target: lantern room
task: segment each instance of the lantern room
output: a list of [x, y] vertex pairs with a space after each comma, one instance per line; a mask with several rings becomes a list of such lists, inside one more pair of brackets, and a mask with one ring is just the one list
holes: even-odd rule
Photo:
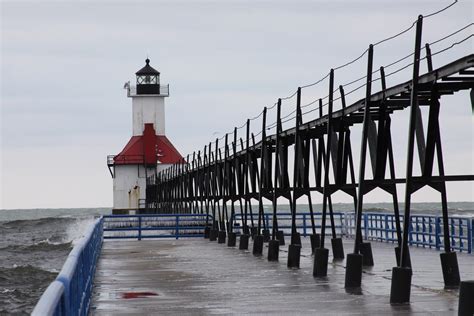
[[138, 95], [155, 94], [160, 94], [160, 74], [157, 70], [150, 66], [150, 61], [147, 57], [146, 61], [146, 65], [138, 71], [136, 73], [136, 91]]

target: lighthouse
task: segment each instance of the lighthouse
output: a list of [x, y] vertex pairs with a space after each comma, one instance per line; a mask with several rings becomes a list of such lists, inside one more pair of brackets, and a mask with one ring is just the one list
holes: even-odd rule
[[147, 57], [145, 66], [136, 72], [136, 87], [127, 82], [124, 87], [127, 91], [127, 96], [132, 99], [132, 136], [121, 152], [116, 155], [108, 156], [107, 163], [113, 179], [113, 214], [127, 214], [133, 212], [141, 212], [145, 207], [146, 178], [162, 170], [175, 163], [183, 161], [182, 157], [165, 135], [165, 98], [169, 97], [169, 85], [160, 84], [160, 73], [150, 65], [150, 61]]

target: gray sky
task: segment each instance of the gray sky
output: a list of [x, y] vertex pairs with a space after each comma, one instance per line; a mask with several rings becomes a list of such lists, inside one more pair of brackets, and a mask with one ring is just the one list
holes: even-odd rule
[[[106, 166], [106, 155], [119, 153], [131, 135], [131, 102], [122, 88], [125, 81], [134, 80], [134, 73], [143, 66], [148, 54], [153, 66], [161, 72], [161, 82], [170, 83], [171, 95], [167, 100], [167, 135], [183, 155], [193, 152], [259, 113], [264, 106], [272, 105], [277, 99], [291, 94], [298, 86], [313, 82], [327, 74], [330, 68], [344, 63], [361, 54], [368, 45], [409, 27], [419, 14], [430, 14], [453, 1], [176, 1], [161, 2], [77, 1], [1, 1], [1, 208], [88, 207], [112, 205], [112, 181]], [[474, 173], [473, 120], [468, 93], [442, 98], [442, 138], [447, 174]], [[474, 1], [467, 0], [458, 3], [445, 12], [425, 20], [423, 42], [431, 42], [457, 30], [473, 21]], [[376, 69], [413, 51], [414, 30], [375, 48]], [[398, 176], [405, 176], [405, 165], [408, 116], [404, 113], [394, 118], [393, 133]], [[436, 67], [473, 52], [473, 38], [434, 58]], [[474, 189], [469, 182], [448, 185], [448, 199], [452, 201], [473, 201]], [[364, 75], [366, 63], [364, 59], [336, 74], [336, 83], [341, 84]], [[326, 83], [303, 91], [303, 103], [327, 94]], [[439, 195], [428, 189], [423, 189], [414, 196], [414, 201], [439, 201]], [[472, 27], [446, 41], [434, 46], [436, 52], [474, 32]], [[410, 68], [389, 79], [389, 85], [410, 79]], [[377, 191], [368, 196], [366, 201], [388, 201], [387, 195]], [[358, 167], [359, 129], [355, 129], [353, 135], [356, 163]], [[284, 114], [294, 110], [294, 98], [284, 103]], [[350, 198], [338, 193], [333, 202], [350, 202]], [[352, 102], [363, 94], [363, 89], [353, 94]], [[400, 201], [403, 201], [403, 186], [399, 186]], [[275, 114], [271, 111], [269, 121], [274, 122]], [[260, 122], [252, 126], [257, 130]]]

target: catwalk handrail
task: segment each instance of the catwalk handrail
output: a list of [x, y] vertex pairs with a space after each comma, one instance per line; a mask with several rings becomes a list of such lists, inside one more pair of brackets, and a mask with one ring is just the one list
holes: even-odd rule
[[[433, 82], [441, 78], [455, 74], [462, 70], [467, 69], [474, 66], [474, 54], [470, 54], [424, 74], [419, 77], [419, 84], [425, 84]], [[370, 102], [379, 102], [386, 99], [390, 99], [390, 97], [398, 95], [411, 89], [412, 82], [409, 80], [388, 88], [384, 91], [380, 91], [372, 94], [370, 98]], [[362, 98], [344, 108], [333, 112], [331, 117], [335, 119], [360, 111], [365, 107], [365, 98]], [[299, 129], [303, 131], [318, 126], [322, 126], [326, 124], [328, 120], [327, 114], [319, 118], [314, 119], [300, 125]], [[189, 172], [204, 168], [207, 166], [225, 162], [225, 158], [218, 158], [209, 163], [199, 165], [195, 164], [194, 169], [191, 165], [187, 171]], [[295, 135], [295, 126], [282, 131], [279, 135], [282, 137], [289, 137]], [[245, 148], [229, 155], [226, 159], [230, 160], [237, 156], [241, 156], [247, 153], [247, 149]], [[254, 151], [258, 154], [258, 150], [261, 146], [262, 142], [261, 140], [249, 146], [248, 151]], [[276, 133], [266, 136], [266, 142], [274, 142], [276, 138]], [[159, 172], [164, 175], [167, 170], [171, 170], [171, 166]]]
[[47, 288], [36, 305], [32, 313], [33, 316], [42, 316], [53, 315], [58, 316], [65, 315], [87, 315], [89, 311], [91, 299], [93, 278], [96, 268], [96, 263], [99, 256], [102, 244], [103, 228], [103, 219], [98, 217], [93, 224], [89, 226], [84, 235], [74, 247], [68, 256], [61, 270], [55, 280]]
[[[470, 54], [430, 72], [420, 76], [419, 81], [420, 84], [432, 82], [440, 78], [454, 74], [464, 69], [474, 66], [474, 54]], [[380, 91], [371, 95], [370, 102], [378, 102], [396, 95], [411, 89], [411, 80], [410, 80], [388, 88], [384, 91]], [[359, 111], [366, 105], [365, 97], [346, 107], [332, 113], [332, 119], [340, 118]], [[323, 117], [312, 120], [302, 124], [299, 129], [304, 130], [326, 124], [328, 120], [328, 115], [324, 115]], [[293, 136], [295, 132], [295, 127], [284, 130], [280, 134], [281, 137]], [[266, 142], [275, 141], [276, 137], [276, 134], [272, 134], [267, 137]], [[249, 150], [258, 149], [261, 145], [261, 141], [250, 147]], [[237, 151], [237, 155], [245, 154], [246, 150]], [[230, 155], [229, 159], [232, 159], [234, 155]]]
[[[374, 47], [394, 39], [406, 33], [414, 28], [417, 22], [415, 19], [409, 27], [404, 29], [396, 34], [377, 41], [373, 45]], [[339, 70], [351, 65], [360, 60], [366, 55], [369, 49], [365, 49], [358, 57], [352, 59], [348, 62], [332, 68], [334, 70]], [[452, 3], [441, 9], [429, 14], [425, 15], [424, 18], [429, 18], [438, 15], [451, 7], [457, 3], [457, 0], [454, 0]], [[325, 75], [314, 82], [299, 86], [303, 89], [315, 86], [319, 84], [329, 77], [329, 72]], [[445, 40], [450, 37], [471, 26], [472, 26], [472, 23], [456, 31], [429, 44], [429, 45], [438, 43]], [[413, 55], [414, 53], [413, 53], [388, 64], [383, 68], [387, 68], [400, 62]], [[292, 94], [285, 97], [279, 98], [282, 100], [288, 100], [293, 98], [297, 93], [295, 90]], [[342, 85], [344, 87], [360, 80], [365, 79], [365, 76]], [[251, 121], [256, 119], [263, 114], [263, 110], [258, 114], [249, 120]], [[319, 99], [315, 99], [314, 101], [302, 107], [303, 108], [309, 105], [316, 103]], [[275, 103], [271, 106], [267, 107], [267, 111], [275, 107], [277, 103]], [[217, 141], [225, 139], [225, 134], [218, 138]], [[236, 129], [241, 129], [247, 124], [245, 123]], [[323, 100], [329, 98], [326, 96], [320, 99]], [[398, 70], [388, 75], [388, 76], [399, 71]], [[420, 49], [423, 50], [427, 48], [423, 47]], [[373, 81], [380, 80], [379, 78]], [[210, 143], [215, 144], [215, 141]], [[401, 69], [407, 68], [406, 66]], [[354, 91], [353, 89], [350, 93]], [[438, 54], [436, 53], [432, 55]]]

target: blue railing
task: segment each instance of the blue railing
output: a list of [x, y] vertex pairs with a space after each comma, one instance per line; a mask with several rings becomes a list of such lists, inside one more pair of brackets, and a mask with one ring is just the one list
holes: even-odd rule
[[97, 260], [102, 246], [103, 226], [103, 221], [100, 217], [89, 227], [84, 236], [75, 246], [68, 256], [64, 264], [55, 281], [51, 283], [41, 297], [31, 314], [35, 316], [56, 315], [87, 315], [90, 307], [92, 286]]
[[146, 214], [142, 215], [111, 215], [103, 216], [104, 222], [104, 239], [137, 239], [139, 240], [149, 238], [173, 238], [177, 239], [187, 237], [203, 237], [206, 223], [212, 223], [212, 216], [204, 214]]
[[[309, 213], [303, 213], [299, 214], [296, 214], [295, 219], [297, 230], [305, 237], [312, 233], [311, 217]], [[291, 213], [277, 213], [278, 225], [278, 229], [283, 231], [286, 236], [291, 235]], [[339, 237], [345, 235], [345, 221], [344, 219], [345, 213], [339, 212], [334, 212], [334, 221], [336, 233]], [[241, 214], [235, 214], [234, 219], [234, 230], [238, 233], [242, 233], [242, 218]], [[273, 227], [273, 214], [269, 213], [265, 213], [263, 218], [265, 222], [265, 226], [271, 231]], [[320, 231], [322, 220], [322, 213], [318, 212], [314, 212], [315, 227], [319, 233]], [[331, 235], [331, 224], [329, 214], [326, 219], [326, 235]], [[256, 225], [258, 218], [258, 214], [253, 214], [255, 225]], [[250, 225], [251, 220], [250, 215], [247, 220], [247, 225]]]
[[[203, 237], [206, 223], [212, 223], [212, 216], [204, 214], [152, 214], [148, 215], [114, 215], [104, 216], [104, 239], [129, 239], [164, 238]], [[409, 236], [410, 245], [443, 250], [443, 228], [442, 217], [426, 215], [412, 215]], [[365, 213], [362, 217], [362, 234], [365, 239], [393, 243], [397, 241], [395, 218], [394, 214], [376, 213]], [[451, 217], [450, 222], [451, 244], [454, 249], [462, 252], [473, 253], [473, 233], [474, 219], [462, 217]], [[333, 217], [337, 236], [353, 237], [355, 229], [354, 213], [335, 212]], [[310, 213], [301, 213], [296, 215], [296, 223], [298, 231], [305, 237], [309, 235], [312, 230]], [[291, 235], [291, 213], [278, 213], [278, 223], [279, 229], [284, 231], [285, 235]], [[232, 219], [234, 223], [234, 231], [241, 234], [243, 223], [241, 214], [237, 213]], [[272, 213], [265, 213], [263, 219], [267, 228], [271, 230], [273, 223], [273, 217]], [[316, 230], [320, 231], [322, 215], [319, 211], [315, 215]], [[332, 231], [329, 216], [326, 217], [326, 234], [331, 235]], [[258, 219], [258, 215], [254, 213], [254, 224]], [[246, 224], [250, 225], [251, 220], [250, 215]], [[403, 226], [403, 216], [401, 216], [401, 223]]]
[[[425, 248], [434, 248], [438, 250], [444, 249], [443, 224], [442, 216], [420, 215], [412, 215], [409, 228], [409, 244]], [[395, 243], [397, 240], [395, 218], [394, 214], [372, 213], [364, 213], [362, 219], [362, 224], [361, 226], [363, 237], [368, 240], [372, 240]], [[450, 239], [450, 243], [452, 248], [461, 252], [473, 253], [474, 235], [473, 237], [474, 219], [465, 217], [450, 217], [449, 221]], [[355, 217], [353, 213], [346, 213], [345, 219], [346, 235], [349, 237], [354, 237], [355, 231]], [[403, 228], [404, 217], [400, 216], [400, 220]]]
[[[443, 222], [441, 216], [421, 215], [412, 215], [409, 236], [409, 245], [440, 250], [444, 250]], [[362, 224], [361, 226], [363, 238], [367, 240], [395, 243], [397, 240], [395, 216], [393, 214], [379, 213], [364, 213], [362, 216]], [[465, 217], [450, 217], [449, 225], [451, 244], [452, 248], [461, 252], [474, 253], [473, 249], [474, 241], [474, 219]], [[337, 235], [353, 238], [355, 230], [355, 217], [354, 213], [349, 213], [335, 212], [334, 217], [335, 227]], [[305, 237], [312, 232], [311, 222], [309, 213], [301, 213], [296, 215], [296, 223], [298, 231]], [[283, 230], [285, 235], [291, 235], [291, 213], [278, 213], [278, 225], [280, 230]], [[237, 233], [241, 233], [242, 220], [240, 214], [235, 214], [234, 228]], [[264, 216], [265, 225], [271, 230], [272, 229], [273, 215], [267, 212]], [[320, 211], [314, 214], [318, 234], [320, 231], [322, 217]], [[326, 236], [331, 234], [331, 224], [328, 215], [326, 221]], [[258, 215], [254, 213], [254, 223], [258, 219]], [[247, 224], [250, 225], [251, 218], [249, 216]], [[400, 219], [403, 228], [403, 215]]]

